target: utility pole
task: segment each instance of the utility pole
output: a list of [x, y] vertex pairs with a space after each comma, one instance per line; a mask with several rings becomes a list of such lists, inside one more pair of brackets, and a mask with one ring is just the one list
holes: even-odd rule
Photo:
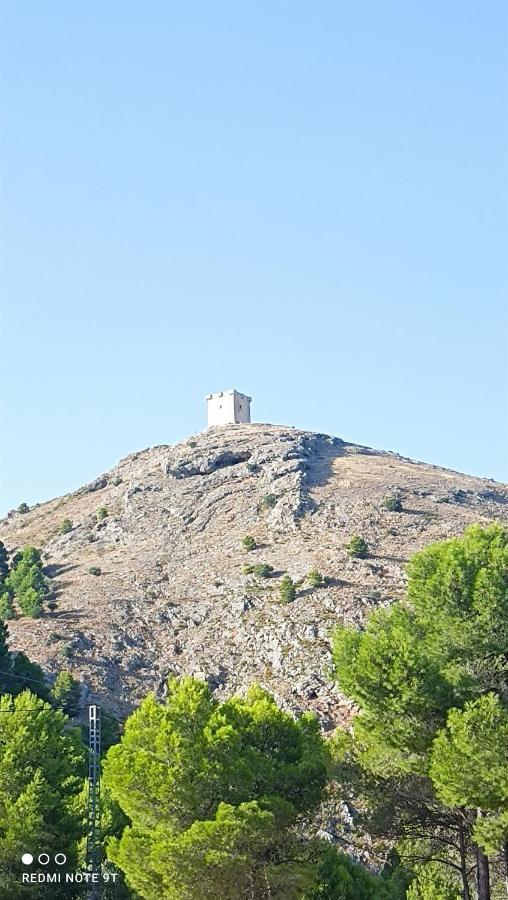
[[89, 705], [89, 729], [88, 804], [87, 831], [87, 871], [99, 880], [91, 882], [88, 894], [89, 900], [99, 900], [100, 896], [101, 850], [100, 831], [100, 766], [101, 744], [101, 726], [100, 707], [96, 705]]

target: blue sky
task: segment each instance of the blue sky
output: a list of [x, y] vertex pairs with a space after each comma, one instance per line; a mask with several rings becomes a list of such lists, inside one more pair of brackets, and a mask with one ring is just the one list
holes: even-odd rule
[[304, 2], [26, 2], [6, 1], [2, 10], [2, 294], [3, 298], [2, 509], [43, 500], [77, 488], [130, 452], [154, 444], [175, 442], [205, 426], [204, 393], [234, 386], [253, 396], [254, 419], [328, 432], [349, 440], [499, 480], [508, 477], [506, 452], [507, 136], [507, 7], [504, 2], [439, 0]]

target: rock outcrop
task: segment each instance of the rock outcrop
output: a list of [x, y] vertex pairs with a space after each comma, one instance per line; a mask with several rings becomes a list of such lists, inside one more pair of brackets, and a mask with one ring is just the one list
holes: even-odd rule
[[[191, 673], [207, 679], [214, 690], [227, 695], [257, 681], [272, 691], [283, 706], [294, 711], [314, 709], [326, 730], [347, 713], [347, 704], [329, 682], [329, 633], [336, 622], [360, 623], [371, 609], [390, 603], [403, 593], [407, 557], [425, 545], [461, 533], [469, 523], [508, 519], [508, 490], [499, 484], [346, 443], [334, 437], [267, 425], [238, 425], [213, 428], [172, 447], [160, 446], [131, 455], [89, 485], [23, 513], [11, 513], [1, 522], [0, 536], [11, 551], [31, 543], [42, 550], [47, 574], [51, 577], [56, 608], [36, 620], [17, 618], [9, 624], [13, 649], [22, 649], [52, 674], [65, 666], [84, 682], [88, 693], [123, 714], [151, 689], [163, 694], [168, 674]], [[370, 548], [368, 559], [350, 559], [345, 549], [349, 538], [356, 533], [365, 538]], [[296, 601], [282, 605], [277, 586], [286, 572], [299, 584]], [[270, 578], [243, 574], [245, 564], [266, 563], [274, 567]], [[385, 510], [382, 499], [395, 494], [402, 499], [402, 512]], [[304, 578], [314, 568], [326, 578], [325, 586], [314, 588]], [[246, 534], [255, 537], [256, 549], [246, 553], [241, 542]], [[64, 517], [72, 520], [72, 531], [61, 536], [57, 531]], [[108, 516], [96, 517], [102, 507]]]

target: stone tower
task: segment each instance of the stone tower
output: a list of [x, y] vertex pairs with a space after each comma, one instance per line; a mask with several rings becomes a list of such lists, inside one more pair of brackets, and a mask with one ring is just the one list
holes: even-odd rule
[[250, 409], [250, 405], [252, 398], [234, 390], [230, 390], [206, 395], [208, 414], [208, 427], [220, 425], [246, 423], [251, 423]]

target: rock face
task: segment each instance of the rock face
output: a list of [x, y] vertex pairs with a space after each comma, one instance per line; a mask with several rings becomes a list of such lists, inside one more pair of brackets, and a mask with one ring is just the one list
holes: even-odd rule
[[[205, 678], [222, 695], [242, 690], [255, 680], [273, 692], [283, 706], [296, 712], [309, 707], [317, 712], [326, 730], [347, 714], [347, 705], [328, 680], [330, 629], [338, 622], [361, 622], [370, 609], [390, 603], [404, 591], [404, 564], [412, 553], [429, 543], [460, 534], [469, 523], [508, 519], [508, 489], [504, 486], [351, 444], [324, 435], [267, 425], [235, 425], [213, 428], [175, 446], [160, 446], [130, 455], [108, 473], [70, 495], [39, 505], [25, 514], [11, 512], [1, 524], [0, 536], [11, 551], [30, 543], [42, 549], [47, 574], [52, 580], [56, 609], [37, 620], [18, 618], [9, 623], [12, 649], [22, 649], [52, 674], [65, 667], [85, 683], [89, 696], [96, 697], [118, 713], [124, 713], [151, 689], [163, 694], [168, 674], [189, 673]], [[286, 572], [299, 583], [297, 598], [286, 606], [279, 601], [279, 581]], [[345, 546], [352, 534], [360, 534], [370, 546], [367, 559], [349, 559]], [[269, 578], [243, 574], [245, 564], [268, 563], [275, 570]], [[314, 568], [326, 578], [325, 586], [311, 588], [303, 579]], [[384, 497], [397, 494], [404, 509], [392, 513], [383, 507]], [[72, 519], [73, 530], [60, 536], [57, 529], [64, 518]], [[243, 536], [253, 535], [257, 548], [248, 552], [241, 545]], [[108, 511], [103, 519], [95, 515], [101, 507]]]

